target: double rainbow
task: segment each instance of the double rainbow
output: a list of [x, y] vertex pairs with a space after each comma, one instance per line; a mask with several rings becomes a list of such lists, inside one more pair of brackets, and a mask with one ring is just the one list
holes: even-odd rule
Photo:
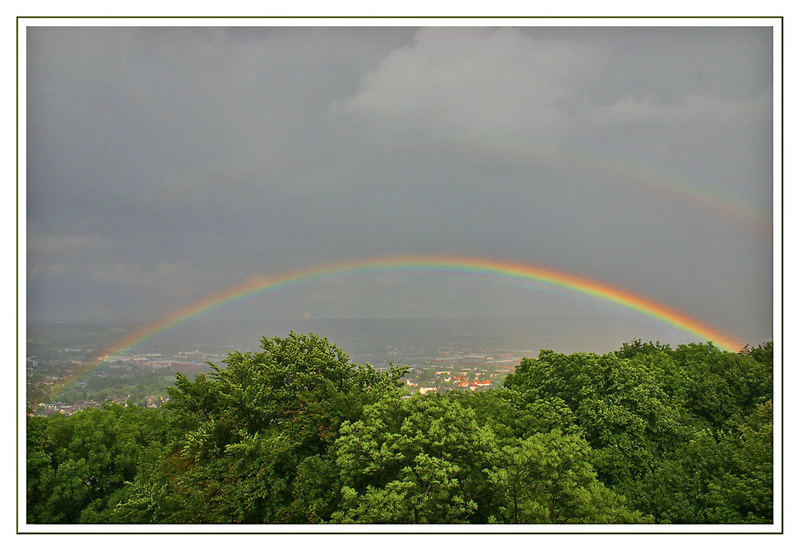
[[[182, 322], [209, 311], [263, 292], [279, 289], [336, 275], [410, 271], [449, 272], [500, 276], [511, 280], [540, 282], [588, 295], [634, 310], [678, 328], [729, 351], [739, 351], [743, 344], [718, 330], [680, 312], [633, 293], [590, 279], [537, 265], [465, 256], [438, 256], [396, 256], [315, 266], [268, 276], [254, 276], [240, 284], [202, 298], [140, 328], [112, 345], [101, 354], [101, 358], [121, 353]], [[103, 359], [85, 365], [68, 379], [51, 389], [50, 396], [54, 395], [70, 384], [102, 366]]]

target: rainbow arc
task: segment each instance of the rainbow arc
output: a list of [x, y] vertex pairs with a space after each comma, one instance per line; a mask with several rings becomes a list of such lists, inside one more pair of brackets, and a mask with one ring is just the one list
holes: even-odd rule
[[[141, 327], [112, 345], [101, 354], [101, 358], [120, 354], [138, 345], [180, 323], [204, 313], [258, 294], [342, 274], [359, 274], [410, 271], [450, 272], [494, 275], [515, 280], [540, 282], [598, 298], [641, 313], [687, 332], [728, 351], [739, 351], [743, 345], [737, 340], [710, 326], [683, 313], [642, 296], [587, 278], [542, 266], [477, 257], [436, 255], [432, 256], [393, 256], [357, 261], [321, 265], [273, 275], [252, 277], [237, 285], [212, 294], [176, 310], [157, 320]], [[51, 390], [51, 396], [103, 365], [103, 359], [84, 365], [77, 373]]]

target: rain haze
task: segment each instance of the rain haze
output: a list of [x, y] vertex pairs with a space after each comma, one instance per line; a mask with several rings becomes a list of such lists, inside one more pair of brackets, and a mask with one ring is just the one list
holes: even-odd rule
[[[395, 255], [461, 255], [546, 267], [598, 281], [668, 306], [747, 344], [772, 340], [772, 242], [773, 122], [772, 28], [760, 28], [41, 28], [29, 27], [27, 37], [27, 309], [28, 322], [147, 323], [255, 276]], [[552, 327], [563, 335], [561, 348], [604, 350], [636, 337], [678, 343], [701, 339], [644, 314], [591, 296], [541, 283], [519, 284], [497, 275], [424, 272], [346, 273], [262, 294], [201, 314], [205, 321], [252, 321], [377, 318], [530, 320], [532, 347], [541, 328]]]

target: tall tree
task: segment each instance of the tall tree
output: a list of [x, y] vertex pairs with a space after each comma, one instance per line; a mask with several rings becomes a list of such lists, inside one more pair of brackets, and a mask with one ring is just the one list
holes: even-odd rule
[[628, 509], [625, 505], [625, 499], [599, 483], [589, 460], [590, 446], [578, 435], [563, 435], [560, 430], [555, 429], [547, 433], [540, 433], [521, 441], [517, 445], [504, 447], [498, 456], [494, 466], [488, 473], [497, 495], [497, 511], [489, 518], [493, 522], [522, 523], [640, 523], [653, 521], [640, 513]]
[[462, 406], [456, 401], [435, 394], [404, 399], [388, 397], [365, 409], [363, 420], [343, 425], [341, 437], [336, 442], [336, 460], [343, 487], [342, 510], [333, 515], [333, 520], [340, 522], [486, 522], [489, 514], [487, 498], [491, 490], [484, 470], [491, 468], [491, 459], [497, 448], [495, 436], [491, 430], [478, 424], [473, 411]]
[[[260, 353], [229, 352], [224, 364], [207, 377], [202, 375], [191, 381], [180, 375], [170, 393], [169, 409], [171, 422], [177, 436], [161, 463], [162, 467], [136, 483], [135, 497], [117, 511], [120, 519], [142, 519], [159, 522], [306, 522], [319, 519], [320, 512], [330, 509], [324, 488], [311, 489], [313, 472], [326, 473], [329, 449], [337, 438], [342, 422], [359, 420], [363, 408], [387, 394], [396, 395], [403, 370], [393, 368], [386, 372], [353, 364], [342, 350], [320, 336], [291, 334], [286, 338], [262, 339]], [[308, 501], [296, 487], [296, 483], [322, 500], [316, 510], [307, 510]]]
[[617, 486], [639, 478], [649, 471], [655, 460], [682, 440], [679, 405], [664, 389], [658, 377], [659, 371], [649, 363], [630, 358], [620, 358], [614, 353], [602, 355], [580, 353], [560, 354], [544, 349], [537, 359], [524, 358], [515, 373], [507, 377], [505, 386], [521, 394], [528, 403], [534, 404], [540, 401], [562, 404], [568, 408], [592, 450], [591, 459], [601, 481], [606, 484]]
[[87, 409], [69, 416], [28, 417], [27, 448], [27, 518], [30, 523], [58, 523], [101, 522], [105, 520], [105, 513], [117, 502], [125, 498], [127, 492], [126, 483], [133, 481], [140, 466], [152, 462], [161, 451], [166, 439], [165, 425], [160, 411], [116, 404], [108, 404], [100, 408]]

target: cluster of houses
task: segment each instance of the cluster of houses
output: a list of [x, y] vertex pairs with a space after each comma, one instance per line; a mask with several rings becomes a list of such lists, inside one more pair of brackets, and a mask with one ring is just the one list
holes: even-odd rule
[[454, 379], [454, 385], [461, 388], [465, 387], [469, 387], [470, 389], [474, 389], [482, 387], [489, 387], [493, 384], [491, 380], [479, 381], [481, 380], [474, 380], [470, 381], [465, 377], [456, 376]]
[[488, 388], [494, 385], [491, 379], [481, 380], [478, 378], [483, 372], [477, 373], [471, 377], [464, 373], [459, 376], [452, 376], [451, 371], [437, 371], [435, 380], [427, 382], [432, 383], [437, 386], [422, 386], [423, 382], [417, 383], [413, 382], [410, 378], [406, 380], [406, 384], [412, 393], [417, 392], [421, 394], [425, 394], [431, 392], [444, 392], [453, 388], [458, 389], [468, 389], [474, 391], [483, 388]]

